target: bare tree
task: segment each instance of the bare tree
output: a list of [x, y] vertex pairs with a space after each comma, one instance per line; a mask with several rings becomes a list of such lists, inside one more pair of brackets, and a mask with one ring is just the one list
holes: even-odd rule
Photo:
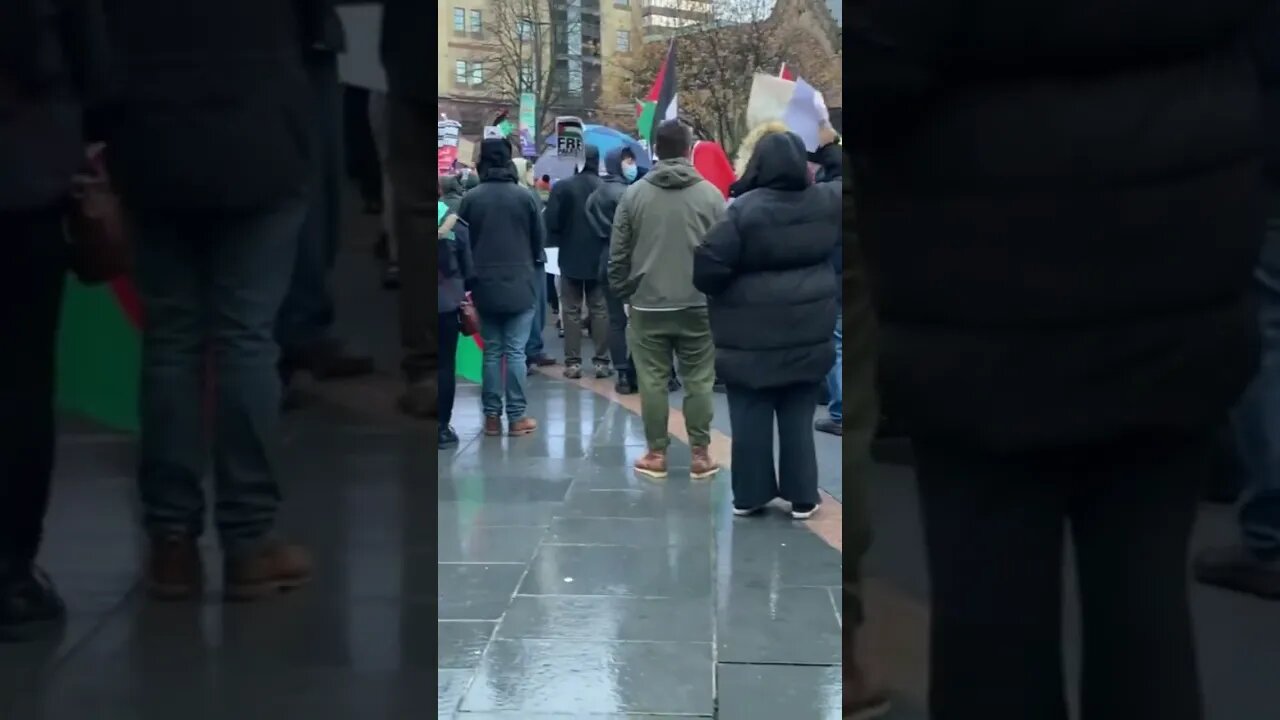
[[[679, 115], [702, 137], [717, 141], [729, 151], [734, 151], [747, 132], [745, 115], [754, 73], [776, 74], [784, 62], [820, 90], [828, 90], [832, 73], [838, 78], [840, 60], [800, 31], [774, 14], [775, 0], [715, 0], [713, 21], [675, 30]], [[666, 42], [650, 42], [625, 68], [637, 99], [647, 93], [666, 53]]]
[[[597, 44], [582, 37], [583, 25], [581, 14], [570, 13], [568, 4], [554, 0], [490, 0], [491, 16], [486, 30], [488, 52], [479, 58], [486, 66], [486, 89], [490, 95], [515, 106], [524, 92], [532, 93], [536, 101], [536, 131], [546, 127], [548, 115], [558, 109], [584, 109], [584, 101], [595, 85], [587, 79], [586, 66], [594, 60], [598, 64], [599, 49]], [[558, 58], [565, 61], [562, 70]]]

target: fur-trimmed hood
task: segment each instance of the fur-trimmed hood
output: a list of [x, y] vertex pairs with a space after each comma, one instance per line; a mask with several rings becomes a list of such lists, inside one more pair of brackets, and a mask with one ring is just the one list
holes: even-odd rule
[[741, 178], [746, 170], [749, 161], [759, 141], [767, 135], [789, 132], [789, 128], [781, 121], [776, 120], [762, 123], [751, 130], [743, 140], [738, 149], [734, 164], [734, 172], [736, 177]]

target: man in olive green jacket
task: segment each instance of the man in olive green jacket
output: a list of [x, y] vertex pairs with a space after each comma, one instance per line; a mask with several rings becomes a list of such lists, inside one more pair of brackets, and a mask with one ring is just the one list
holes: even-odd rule
[[655, 150], [661, 159], [645, 177], [628, 188], [614, 215], [607, 275], [611, 289], [629, 308], [628, 338], [641, 398], [643, 421], [649, 452], [634, 465], [637, 471], [656, 478], [667, 475], [670, 360], [674, 351], [685, 386], [684, 413], [693, 455], [691, 477], [708, 478], [720, 469], [709, 453], [711, 423], [713, 415], [714, 351], [705, 296], [694, 288], [692, 277], [694, 252], [709, 230], [725, 213], [724, 195], [701, 176], [688, 159], [693, 140], [688, 128], [673, 120], [662, 123], [655, 134]]

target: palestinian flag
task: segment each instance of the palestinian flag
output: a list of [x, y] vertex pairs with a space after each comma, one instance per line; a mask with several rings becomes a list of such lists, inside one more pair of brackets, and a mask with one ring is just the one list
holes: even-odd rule
[[57, 350], [57, 406], [62, 410], [86, 417], [113, 429], [136, 432], [138, 426], [138, 394], [141, 360], [141, 313], [139, 300], [131, 280], [122, 278], [108, 284], [87, 286], [68, 276]]
[[653, 138], [660, 123], [666, 120], [677, 118], [678, 108], [677, 96], [676, 53], [675, 38], [670, 43], [662, 65], [658, 72], [651, 90], [645, 100], [637, 104], [637, 130], [640, 137], [652, 148]]

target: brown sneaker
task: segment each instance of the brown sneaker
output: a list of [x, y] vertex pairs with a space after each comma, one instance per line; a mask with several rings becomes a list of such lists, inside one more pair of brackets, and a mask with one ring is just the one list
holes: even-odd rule
[[493, 437], [502, 435], [502, 429], [501, 418], [496, 416], [486, 416], [484, 420], [483, 429], [484, 435]]
[[843, 681], [843, 720], [872, 720], [886, 716], [891, 711], [891, 701], [886, 690], [870, 681], [866, 673], [855, 658], [846, 657]]
[[177, 601], [194, 599], [200, 596], [203, 590], [204, 578], [201, 556], [194, 538], [177, 534], [154, 539], [151, 544], [147, 578], [148, 591], [156, 600]]
[[276, 541], [271, 541], [254, 551], [243, 556], [227, 559], [225, 567], [225, 598], [229, 601], [254, 601], [295, 589], [309, 582], [313, 573], [313, 562], [309, 553], [303, 547]]
[[664, 478], [668, 476], [667, 463], [667, 457], [665, 451], [651, 450], [635, 462], [634, 467], [635, 471], [641, 474], [654, 478]]
[[694, 447], [692, 450], [692, 460], [690, 470], [690, 477], [693, 479], [704, 479], [709, 478], [717, 474], [720, 469], [720, 465], [713, 460], [707, 447]]
[[513, 436], [523, 436], [531, 434], [539, 427], [537, 421], [529, 417], [524, 417], [509, 424], [508, 431], [508, 435]]

